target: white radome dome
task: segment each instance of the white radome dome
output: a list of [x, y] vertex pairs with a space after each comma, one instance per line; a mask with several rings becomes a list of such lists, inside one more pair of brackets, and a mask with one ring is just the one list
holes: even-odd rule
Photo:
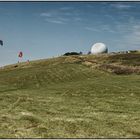
[[95, 43], [91, 48], [91, 54], [96, 54], [107, 53], [108, 51], [108, 49], [104, 43]]

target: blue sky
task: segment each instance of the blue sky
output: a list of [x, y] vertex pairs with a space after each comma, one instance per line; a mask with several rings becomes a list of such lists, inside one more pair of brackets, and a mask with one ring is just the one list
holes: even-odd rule
[[4, 41], [4, 46], [0, 46], [0, 66], [8, 64], [16, 63], [18, 60], [18, 52], [22, 50], [24, 54], [23, 61], [30, 60], [35, 60], [37, 59], [55, 57], [61, 55], [69, 51], [74, 51], [86, 53], [89, 51], [92, 45], [97, 42], [101, 42], [105, 43], [108, 47], [110, 52], [115, 51], [131, 50], [136, 49], [140, 49], [140, 2], [0, 2], [0, 39]]

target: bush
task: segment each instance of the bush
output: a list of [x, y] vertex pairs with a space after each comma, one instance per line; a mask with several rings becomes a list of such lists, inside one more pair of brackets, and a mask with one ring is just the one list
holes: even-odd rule
[[68, 52], [64, 54], [64, 56], [77, 55], [81, 55], [82, 53], [81, 51], [80, 53], [74, 52]]

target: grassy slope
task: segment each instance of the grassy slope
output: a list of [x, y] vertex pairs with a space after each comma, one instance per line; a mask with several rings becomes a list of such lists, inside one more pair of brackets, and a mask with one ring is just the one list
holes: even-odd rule
[[[139, 66], [140, 55], [135, 54], [138, 57], [122, 55], [118, 57], [118, 55], [109, 56], [98, 56], [66, 57], [62, 57], [39, 61], [35, 61], [28, 63], [22, 63], [15, 67], [15, 65], [4, 67], [6, 68], [0, 70], [0, 138], [99, 138], [103, 137], [107, 138], [111, 137], [112, 138], [135, 138], [140, 137], [140, 88], [140, 75], [133, 74], [129, 75], [118, 75], [98, 70], [97, 66], [99, 65], [111, 63], [116, 64], [120, 63], [124, 65], [128, 64], [129, 66], [133, 66], [135, 62]], [[131, 58], [127, 60], [128, 57], [133, 57], [133, 61]]]

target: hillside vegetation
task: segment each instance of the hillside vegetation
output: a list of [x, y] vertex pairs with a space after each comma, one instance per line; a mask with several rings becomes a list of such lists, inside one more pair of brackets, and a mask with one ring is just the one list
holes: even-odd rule
[[114, 55], [97, 55], [63, 56], [56, 58], [27, 62], [6, 66], [0, 69], [0, 138], [139, 138], [140, 136], [140, 68], [140, 54], [118, 54]]

